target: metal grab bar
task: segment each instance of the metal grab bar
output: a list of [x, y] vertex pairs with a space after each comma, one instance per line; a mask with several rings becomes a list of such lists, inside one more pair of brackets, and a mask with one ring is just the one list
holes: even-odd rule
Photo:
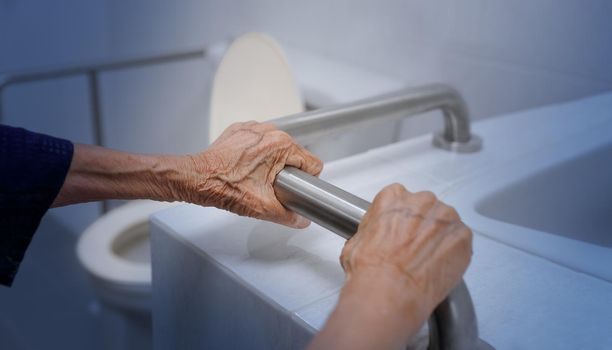
[[10, 86], [19, 84], [64, 78], [73, 76], [84, 75], [88, 78], [90, 97], [90, 105], [94, 120], [94, 134], [97, 136], [95, 141], [97, 145], [103, 145], [100, 128], [100, 122], [96, 118], [101, 115], [99, 100], [99, 84], [98, 77], [100, 73], [104, 72], [141, 67], [151, 65], [184, 61], [194, 59], [200, 59], [206, 57], [206, 50], [202, 49], [192, 49], [187, 51], [167, 53], [160, 53], [153, 55], [129, 57], [127, 58], [93, 62], [84, 64], [70, 64], [24, 71], [13, 72], [4, 74], [0, 72], [0, 122], [2, 122], [2, 112], [3, 114], [2, 102], [4, 90]]
[[440, 84], [404, 89], [399, 91], [369, 98], [346, 104], [283, 117], [272, 121], [278, 128], [287, 132], [300, 142], [312, 136], [368, 122], [386, 120], [386, 121], [399, 120], [405, 117], [437, 109], [441, 109], [444, 115], [445, 127], [443, 131], [434, 135], [433, 144], [437, 147], [451, 151], [462, 153], [474, 152], [480, 150], [482, 142], [478, 136], [471, 134], [468, 109], [461, 95], [452, 87]]
[[[348, 239], [356, 233], [358, 226], [370, 203], [322, 180], [293, 167], [286, 167], [277, 176], [274, 187], [277, 196], [283, 205], [318, 224]], [[471, 297], [463, 279], [451, 292], [448, 296], [435, 310], [429, 321], [430, 325], [430, 334], [429, 349], [456, 350], [470, 350], [487, 348], [485, 343], [479, 340], [476, 317]]]

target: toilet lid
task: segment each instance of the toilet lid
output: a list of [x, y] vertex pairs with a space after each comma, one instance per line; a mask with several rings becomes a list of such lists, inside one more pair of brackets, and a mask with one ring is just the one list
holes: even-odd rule
[[142, 231], [142, 226], [147, 224], [150, 216], [157, 211], [176, 205], [176, 203], [159, 202], [144, 200], [130, 202], [110, 211], [98, 219], [84, 231], [79, 239], [77, 247], [77, 254], [80, 261], [89, 273], [103, 281], [124, 286], [151, 286], [151, 266], [149, 262], [140, 262], [127, 259], [120, 254], [122, 245], [133, 242], [134, 237], [129, 237], [135, 230]]
[[267, 35], [260, 33], [248, 33], [237, 38], [226, 51], [217, 69], [213, 84], [210, 108], [210, 141], [212, 142], [232, 123], [252, 120], [263, 121], [282, 116], [298, 113], [304, 111], [304, 104], [299, 89], [283, 51], [277, 42]]

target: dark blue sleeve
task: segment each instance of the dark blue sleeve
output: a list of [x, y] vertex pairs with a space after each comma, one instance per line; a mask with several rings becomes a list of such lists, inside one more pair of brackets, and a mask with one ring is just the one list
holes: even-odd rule
[[27, 130], [0, 125], [0, 284], [11, 285], [19, 265], [23, 258], [26, 250], [43, 216], [49, 208], [62, 187], [72, 159], [73, 151], [73, 144], [69, 141], [27, 131]]

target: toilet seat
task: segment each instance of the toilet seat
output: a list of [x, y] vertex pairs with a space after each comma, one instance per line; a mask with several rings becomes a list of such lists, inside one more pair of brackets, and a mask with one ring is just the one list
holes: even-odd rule
[[101, 282], [123, 289], [136, 289], [142, 291], [150, 288], [151, 282], [151, 263], [132, 261], [118, 255], [115, 248], [116, 242], [129, 241], [128, 235], [133, 234], [133, 228], [143, 230], [138, 225], [146, 224], [152, 214], [160, 210], [177, 205], [173, 203], [138, 200], [123, 205], [110, 211], [98, 219], [83, 232], [78, 242], [77, 253], [79, 260], [90, 274]]

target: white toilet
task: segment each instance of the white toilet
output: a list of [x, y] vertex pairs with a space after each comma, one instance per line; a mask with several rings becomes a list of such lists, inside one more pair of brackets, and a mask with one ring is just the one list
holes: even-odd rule
[[[149, 231], [149, 218], [153, 213], [170, 207], [176, 204], [141, 200], [127, 203], [103, 215], [83, 232], [76, 247], [79, 260], [87, 272], [103, 307], [107, 307], [123, 318], [125, 329], [121, 331], [126, 341], [120, 340], [120, 347], [127, 349], [142, 349], [151, 348], [151, 303], [152, 285]], [[237, 38], [225, 51], [223, 58], [217, 66], [210, 104], [210, 139], [214, 140], [226, 127], [235, 122], [249, 120], [264, 120], [303, 111], [303, 102], [297, 85], [281, 48], [273, 39], [263, 34], [250, 33]], [[116, 336], [113, 322], [106, 322], [106, 333]]]
[[116, 307], [145, 312], [150, 309], [151, 284], [151, 265], [149, 235], [149, 218], [152, 214], [176, 204], [171, 203], [139, 200], [128, 203], [110, 211], [98, 219], [84, 231], [78, 242], [77, 253], [79, 260], [88, 273], [98, 295], [102, 301]]

